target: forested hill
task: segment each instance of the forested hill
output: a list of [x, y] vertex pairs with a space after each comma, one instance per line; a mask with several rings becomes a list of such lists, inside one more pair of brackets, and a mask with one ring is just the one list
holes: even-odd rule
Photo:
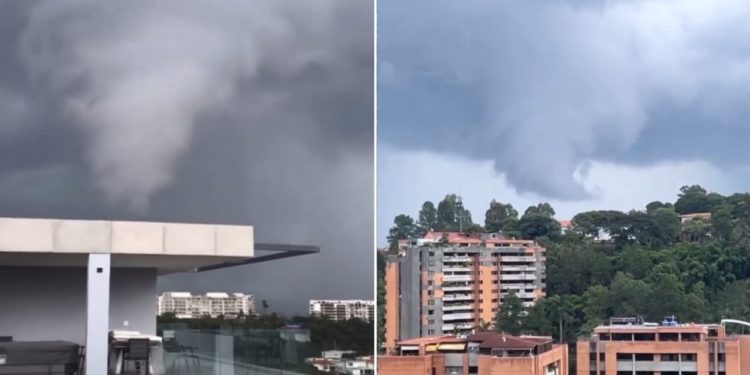
[[[664, 316], [675, 314], [681, 321], [716, 322], [723, 318], [750, 320], [750, 193], [740, 193], [727, 196], [708, 192], [699, 185], [681, 188], [675, 202], [652, 202], [642, 209], [629, 212], [609, 211], [583, 212], [572, 218], [572, 226], [563, 232], [551, 206], [545, 203], [530, 207], [521, 216], [511, 205], [493, 201], [485, 213], [484, 227], [475, 223], [456, 195], [449, 195], [435, 207], [432, 202], [425, 202], [416, 221], [405, 214], [397, 216], [388, 239], [394, 249], [398, 239], [419, 235], [426, 230], [501, 231], [509, 235], [536, 240], [548, 248], [547, 275], [547, 297], [525, 312], [505, 310], [519, 316], [501, 317], [506, 332], [550, 335], [571, 342], [613, 316], [642, 316], [651, 321], [660, 321]], [[690, 219], [679, 216], [694, 213], [711, 213], [710, 217]]]

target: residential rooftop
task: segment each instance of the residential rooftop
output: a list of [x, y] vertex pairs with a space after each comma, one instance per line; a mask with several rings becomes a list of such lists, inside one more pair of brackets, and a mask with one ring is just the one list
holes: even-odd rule
[[439, 231], [429, 230], [424, 236], [417, 238], [398, 240], [399, 248], [419, 246], [425, 246], [431, 244], [445, 244], [457, 246], [480, 246], [497, 247], [501, 246], [516, 247], [532, 247], [538, 245], [532, 240], [525, 240], [507, 236], [501, 233], [476, 233], [466, 234], [461, 232], [449, 231]]

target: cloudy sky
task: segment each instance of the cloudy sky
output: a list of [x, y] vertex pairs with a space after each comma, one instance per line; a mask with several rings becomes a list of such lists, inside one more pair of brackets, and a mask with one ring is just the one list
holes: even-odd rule
[[423, 200], [439, 201], [447, 192], [461, 193], [476, 222], [484, 222], [484, 212], [492, 198], [511, 203], [520, 211], [537, 202], [550, 201], [562, 220], [584, 210], [642, 208], [652, 200], [674, 201], [680, 185], [697, 184], [722, 193], [747, 191], [749, 154], [746, 145], [750, 130], [750, 38], [750, 2], [738, 0], [715, 2], [703, 0], [541, 0], [472, 0], [460, 2], [441, 0], [380, 1], [378, 4], [378, 242], [382, 244], [395, 215], [402, 212], [416, 217]]
[[170, 276], [159, 281], [160, 290], [244, 291], [268, 301], [272, 311], [305, 313], [310, 298], [372, 298], [373, 92], [372, 7], [360, 1], [336, 0], [313, 2], [274, 0], [205, 2], [201, 1], [142, 1], [112, 2], [55, 0], [51, 1], [2, 1], [0, 13], [0, 216], [181, 221], [255, 225], [257, 242], [320, 245], [320, 254], [202, 274]]

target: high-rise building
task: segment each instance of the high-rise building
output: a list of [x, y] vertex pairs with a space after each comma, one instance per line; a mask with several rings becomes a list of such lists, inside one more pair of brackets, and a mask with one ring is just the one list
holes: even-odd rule
[[367, 321], [371, 321], [375, 316], [375, 311], [374, 301], [364, 300], [310, 300], [309, 305], [309, 312], [310, 316], [315, 316], [320, 317], [325, 316], [332, 320], [347, 320], [356, 318]]
[[392, 354], [378, 357], [377, 374], [388, 375], [436, 374], [446, 375], [510, 374], [525, 375], [568, 375], [568, 349], [566, 344], [554, 344], [551, 337], [525, 336], [513, 336], [490, 332], [482, 332], [463, 337], [449, 336], [435, 336], [418, 338], [397, 342]]
[[254, 296], [241, 293], [207, 293], [204, 295], [196, 295], [186, 292], [165, 292], [158, 297], [158, 314], [173, 313], [179, 318], [198, 318], [206, 316], [214, 317], [223, 316], [228, 317], [254, 313], [255, 309]]
[[455, 232], [438, 232], [430, 231], [422, 238], [400, 242], [399, 256], [389, 256], [386, 267], [385, 342], [387, 348], [392, 348], [397, 341], [416, 337], [465, 333], [482, 325], [491, 327], [499, 307], [510, 293], [514, 293], [526, 308], [545, 295], [546, 277], [545, 272], [546, 250], [533, 241], [508, 238], [498, 233], [467, 235]]
[[660, 323], [646, 323], [637, 318], [611, 319], [609, 325], [596, 327], [592, 335], [588, 338], [580, 340], [577, 344], [577, 375], [615, 375], [626, 374], [649, 375], [743, 375], [750, 374], [750, 335], [727, 335], [723, 324], [681, 324], [672, 318]]

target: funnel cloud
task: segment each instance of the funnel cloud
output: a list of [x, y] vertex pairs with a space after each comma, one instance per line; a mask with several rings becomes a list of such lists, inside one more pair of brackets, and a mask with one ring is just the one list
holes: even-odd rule
[[302, 314], [311, 298], [372, 298], [372, 167], [373, 85], [372, 6], [361, 2], [230, 1], [211, 3], [196, 1], [108, 2], [64, 1], [11, 1], [0, 4], [0, 112], [0, 215], [203, 222], [255, 225], [257, 241], [319, 245], [321, 254], [200, 274], [175, 275], [159, 280], [161, 290], [245, 291], [267, 300], [273, 311]]
[[520, 192], [564, 200], [586, 200], [592, 195], [576, 177], [587, 164], [598, 162], [647, 167], [657, 163], [677, 161], [701, 161], [736, 169], [749, 161], [746, 153], [739, 152], [750, 128], [746, 127], [750, 81], [750, 31], [746, 21], [750, 13], [750, 4], [742, 1], [712, 2], [694, 0], [642, 1], [539, 1], [506, 0], [455, 2], [440, 1], [384, 2], [379, 6], [379, 140], [397, 150], [431, 152], [493, 162], [494, 171]]

